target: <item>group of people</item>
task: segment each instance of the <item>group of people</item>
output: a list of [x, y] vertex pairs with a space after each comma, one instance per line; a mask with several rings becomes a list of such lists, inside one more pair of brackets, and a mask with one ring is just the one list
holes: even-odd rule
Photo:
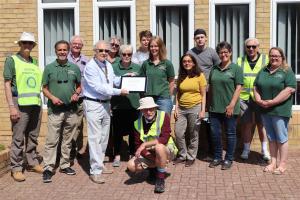
[[[197, 29], [194, 33], [195, 47], [186, 52], [180, 59], [178, 77], [176, 83], [173, 63], [167, 59], [167, 51], [162, 39], [147, 30], [140, 33], [140, 46], [135, 53], [131, 45], [122, 44], [122, 39], [116, 36], [112, 37], [109, 42], [101, 40], [94, 45], [94, 56], [90, 60], [81, 53], [83, 42], [82, 38], [76, 35], [71, 38], [70, 42], [62, 40], [55, 43], [56, 60], [44, 67], [43, 73], [37, 65], [37, 61], [29, 55], [36, 44], [33, 33], [23, 32], [18, 43], [20, 49], [18, 53], [6, 59], [4, 69], [5, 91], [12, 124], [11, 166], [12, 176], [16, 181], [24, 181], [23, 164], [23, 149], [27, 160], [27, 170], [43, 174], [43, 183], [51, 182], [56, 168], [57, 155], [59, 155], [59, 171], [68, 175], [76, 175], [75, 170], [71, 168], [72, 157], [70, 153], [74, 147], [78, 156], [82, 155], [88, 146], [90, 169], [90, 179], [95, 183], [105, 183], [105, 174], [110, 174], [114, 172], [104, 165], [105, 153], [108, 145], [110, 129], [112, 126], [114, 159], [112, 165], [118, 168], [121, 164], [121, 142], [124, 134], [129, 134], [129, 152], [131, 156], [127, 168], [134, 173], [149, 168], [149, 179], [155, 180], [155, 192], [162, 193], [165, 189], [166, 165], [172, 161], [174, 165], [183, 163], [187, 167], [192, 166], [196, 160], [199, 144], [200, 124], [204, 120], [208, 126], [206, 131], [208, 148], [213, 157], [208, 167], [214, 168], [220, 165], [222, 170], [230, 169], [233, 163], [236, 145], [236, 125], [240, 115], [244, 147], [240, 158], [248, 159], [254, 130], [257, 125], [262, 148], [262, 158], [270, 163], [262, 170], [276, 174], [282, 174], [286, 169], [288, 149], [288, 123], [291, 116], [292, 96], [296, 87], [296, 81], [294, 73], [286, 63], [286, 59], [282, 49], [275, 47], [271, 48], [268, 55], [260, 54], [259, 49], [259, 41], [255, 38], [250, 38], [245, 41], [245, 56], [238, 58], [235, 64], [231, 59], [232, 47], [227, 41], [220, 42], [215, 50], [207, 46], [207, 36], [205, 30]], [[41, 102], [40, 88], [48, 101], [48, 129], [43, 157], [44, 167], [39, 163], [36, 149], [41, 120]], [[148, 77], [146, 91], [142, 93], [132, 93], [125, 88], [120, 88], [121, 76], [138, 76]], [[174, 95], [176, 100], [174, 115], [175, 120], [174, 139], [171, 135], [171, 119], [173, 107], [172, 95]], [[83, 122], [84, 116], [87, 123], [88, 144], [82, 144]], [[226, 133], [226, 154], [223, 159], [222, 130]], [[269, 139], [269, 153], [267, 144]], [[60, 148], [60, 155], [56, 152]]]

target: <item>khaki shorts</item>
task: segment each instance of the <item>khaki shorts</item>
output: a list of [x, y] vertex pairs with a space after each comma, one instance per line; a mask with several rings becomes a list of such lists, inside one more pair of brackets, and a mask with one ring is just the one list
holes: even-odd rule
[[[150, 167], [155, 167], [155, 161], [144, 157], [142, 156], [141, 156], [134, 161], [138, 163], [139, 164], [140, 164], [143, 169], [146, 169]], [[174, 159], [175, 159], [176, 156], [175, 151], [175, 150], [172, 145], [167, 145], [167, 148], [166, 148], [168, 152], [168, 159], [167, 163], [168, 163]], [[149, 149], [147, 149], [151, 152], [152, 151], [153, 153], [153, 148]]]

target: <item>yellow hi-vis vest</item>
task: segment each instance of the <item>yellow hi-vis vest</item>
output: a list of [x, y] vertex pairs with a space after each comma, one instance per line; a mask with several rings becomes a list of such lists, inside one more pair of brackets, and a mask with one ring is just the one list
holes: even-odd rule
[[18, 96], [18, 105], [24, 106], [31, 105], [41, 105], [41, 100], [40, 93], [41, 91], [42, 73], [38, 66], [37, 67], [37, 62], [34, 58], [32, 63], [28, 63], [23, 61], [15, 55], [12, 56], [15, 64], [16, 76], [16, 81]]
[[247, 56], [239, 57], [237, 61], [237, 64], [242, 68], [243, 74], [243, 79], [244, 83], [243, 88], [240, 94], [240, 98], [243, 100], [249, 100], [250, 96], [253, 100], [255, 100], [253, 90], [253, 85], [256, 77], [259, 71], [267, 64], [269, 59], [268, 58], [266, 55], [262, 54], [261, 54], [256, 64], [252, 70], [247, 59]]
[[[165, 116], [165, 112], [158, 110], [157, 113], [155, 122], [152, 124], [147, 134], [144, 134], [144, 132], [142, 120], [142, 115], [140, 115], [138, 119], [134, 122], [134, 126], [136, 130], [140, 133], [140, 139], [144, 142], [152, 141], [152, 140], [156, 139], [160, 136], [161, 130], [164, 120]], [[167, 144], [170, 148], [174, 150], [175, 155], [177, 154], [178, 150], [176, 146], [172, 137], [171, 135], [170, 137]]]

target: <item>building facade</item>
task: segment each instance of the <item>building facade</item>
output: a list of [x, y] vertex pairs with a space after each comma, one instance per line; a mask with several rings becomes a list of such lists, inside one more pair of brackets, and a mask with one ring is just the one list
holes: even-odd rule
[[[298, 83], [297, 93], [294, 97], [293, 115], [290, 128], [290, 138], [300, 136], [300, 0], [121, 0], [117, 1], [111, 0], [15, 0], [9, 1], [1, 0], [0, 5], [0, 58], [0, 72], [3, 73], [3, 66], [6, 57], [15, 53], [19, 47], [13, 42], [19, 39], [20, 33], [24, 31], [33, 32], [37, 39], [38, 44], [33, 51], [33, 56], [39, 59], [39, 66], [43, 69], [45, 65], [55, 60], [54, 46], [55, 42], [62, 39], [69, 40], [72, 35], [77, 34], [81, 35], [84, 39], [83, 53], [91, 58], [93, 54], [93, 44], [100, 39], [107, 39], [114, 34], [122, 37], [125, 43], [131, 43], [136, 49], [139, 44], [138, 32], [148, 29], [155, 35], [159, 35], [164, 39], [168, 52], [168, 57], [173, 63], [177, 74], [180, 56], [194, 45], [193, 38], [193, 29], [200, 28], [207, 30], [210, 46], [214, 48], [218, 42], [225, 40], [231, 43], [233, 47], [233, 61], [235, 62], [238, 57], [244, 54], [243, 43], [247, 37], [257, 37], [260, 41], [260, 49], [262, 53], [268, 53], [269, 48], [273, 46], [280, 46], [286, 52], [288, 64], [294, 69]], [[11, 139], [11, 131], [8, 108], [5, 100], [3, 75], [0, 79], [0, 143], [9, 144]], [[42, 139], [46, 132], [47, 109], [44, 105], [43, 121], [41, 132]]]

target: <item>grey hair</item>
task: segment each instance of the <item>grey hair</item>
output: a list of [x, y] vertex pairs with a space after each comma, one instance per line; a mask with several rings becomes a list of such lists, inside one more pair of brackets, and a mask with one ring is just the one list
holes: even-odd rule
[[96, 50], [97, 49], [97, 45], [100, 44], [105, 44], [108, 48], [110, 46], [108, 42], [103, 40], [100, 40], [96, 42], [93, 47], [93, 50]]
[[251, 38], [247, 38], [244, 43], [245, 47], [246, 47], [248, 42], [253, 41], [255, 41], [259, 47], [260, 44], [258, 39], [253, 37], [249, 37]]
[[123, 43], [123, 41], [121, 37], [116, 35], [115, 36], [111, 36], [110, 41], [113, 40], [117, 40], [121, 46]]
[[82, 38], [78, 35], [73, 35], [75, 36], [72, 36], [70, 40], [70, 44], [74, 42], [73, 41], [77, 38], [78, 38], [82, 41], [81, 42], [83, 46], [84, 42]]
[[132, 45], [121, 45], [119, 51], [120, 56], [125, 50], [130, 50], [131, 52], [132, 53], [133, 53], [133, 49]]

